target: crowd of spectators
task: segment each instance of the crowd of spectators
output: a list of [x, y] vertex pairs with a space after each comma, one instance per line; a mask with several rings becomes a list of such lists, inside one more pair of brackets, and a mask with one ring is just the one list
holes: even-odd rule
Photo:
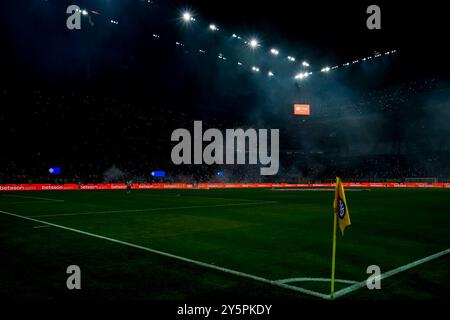
[[[349, 114], [365, 118], [359, 121], [367, 132], [371, 115], [398, 115], [399, 110], [406, 113], [407, 104], [415, 97], [415, 102], [422, 101], [436, 92], [449, 92], [448, 88], [433, 79], [419, 82], [408, 82], [392, 88], [367, 92], [357, 100], [336, 99], [329, 107], [320, 104], [313, 106], [318, 113], [317, 118], [311, 117], [308, 123], [289, 123], [291, 142], [280, 141], [280, 169], [276, 176], [260, 176], [259, 165], [187, 165], [177, 166], [172, 164], [170, 155], [172, 146], [171, 133], [178, 128], [193, 129], [193, 119], [198, 119], [187, 111], [183, 112], [181, 107], [168, 105], [162, 106], [143, 105], [126, 97], [113, 97], [95, 93], [59, 92], [37, 89], [29, 91], [0, 90], [0, 135], [3, 142], [0, 157], [0, 183], [35, 183], [39, 182], [58, 183], [72, 182], [79, 183], [112, 182], [132, 180], [138, 182], [205, 182], [209, 181], [238, 182], [280, 181], [293, 182], [301, 180], [322, 181], [339, 175], [348, 180], [376, 181], [380, 180], [435, 177], [442, 180], [450, 178], [450, 147], [447, 112], [436, 117], [441, 123], [420, 122], [402, 123], [398, 120], [388, 121], [389, 130], [397, 123], [405, 127], [414, 126], [420, 137], [412, 136], [400, 132], [395, 128], [382, 134], [368, 144], [371, 148], [362, 152], [348, 147], [362, 137], [362, 130], [350, 125], [347, 118]], [[244, 118], [201, 116], [204, 128], [248, 128], [253, 126]], [[168, 175], [164, 178], [155, 178], [150, 173], [155, 170], [164, 170]], [[59, 166], [62, 170], [61, 175], [52, 175], [47, 170], [53, 166]], [[440, 99], [439, 104], [447, 110], [450, 99]], [[297, 142], [300, 138], [307, 137], [311, 143]]]

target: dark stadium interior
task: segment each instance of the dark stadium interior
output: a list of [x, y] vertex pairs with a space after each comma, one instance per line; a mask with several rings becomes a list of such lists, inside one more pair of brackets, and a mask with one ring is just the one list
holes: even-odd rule
[[[65, 9], [71, 2], [34, 0], [29, 2], [2, 3], [1, 18], [2, 22], [0, 109], [0, 133], [2, 144], [0, 156], [0, 183], [57, 182], [148, 181], [160, 181], [150, 175], [151, 170], [165, 170], [170, 174], [164, 181], [182, 182], [203, 181], [251, 182], [266, 181], [324, 181], [339, 175], [347, 181], [363, 181], [404, 180], [408, 178], [435, 178], [443, 180], [450, 178], [450, 85], [448, 51], [445, 47], [445, 13], [440, 4], [428, 6], [380, 4], [383, 9], [383, 30], [371, 31], [365, 27], [365, 9], [369, 3], [334, 2], [293, 4], [289, 2], [277, 2], [277, 6], [256, 2], [166, 1], [79, 1], [79, 5], [102, 14], [83, 17], [83, 29], [73, 33], [65, 27]], [[202, 120], [205, 128], [280, 128], [280, 171], [276, 176], [262, 177], [255, 165], [240, 166], [172, 165], [170, 158], [170, 135], [175, 128], [192, 128], [194, 120]], [[302, 81], [292, 79], [298, 69], [284, 59], [275, 59], [266, 52], [273, 45], [310, 63], [314, 75]], [[250, 50], [233, 41], [230, 35], [234, 33], [259, 38], [265, 49]], [[380, 52], [381, 57], [323, 73], [319, 69], [357, 60]], [[309, 103], [312, 109], [311, 117], [292, 116], [293, 103]], [[180, 22], [179, 15], [187, 7], [199, 19], [189, 27]], [[251, 64], [275, 72], [274, 77], [253, 73], [247, 69]], [[61, 166], [63, 175], [56, 177], [48, 174], [49, 166]], [[206, 29], [211, 21], [219, 24], [220, 32], [213, 34]], [[217, 170], [225, 170], [224, 177], [217, 177]], [[113, 18], [119, 21], [118, 26], [109, 22]], [[235, 62], [242, 61], [247, 70]], [[396, 54], [384, 55], [394, 49]]]
[[25, 311], [35, 316], [81, 319], [97, 308], [102, 319], [108, 311], [127, 320], [133, 312], [150, 319], [282, 319], [323, 318], [321, 312], [366, 320], [367, 315], [390, 318], [396, 308], [402, 320], [423, 307], [425, 318], [448, 309], [450, 294], [450, 68], [448, 1], [364, 0], [355, 1], [129, 0], [0, 0], [0, 301], [16, 316]]

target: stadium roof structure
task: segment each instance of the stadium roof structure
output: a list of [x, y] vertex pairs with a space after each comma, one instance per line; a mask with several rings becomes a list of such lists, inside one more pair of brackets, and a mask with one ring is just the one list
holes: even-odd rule
[[[62, 22], [66, 17], [65, 11], [66, 1], [36, 1], [34, 17], [28, 17], [28, 7], [24, 4], [15, 4], [3, 11], [9, 27], [5, 30], [8, 36], [22, 40], [12, 42], [5, 58], [10, 60], [6, 69], [17, 76], [17, 69], [24, 64], [30, 69], [39, 70], [59, 80], [69, 73], [82, 80], [96, 80], [100, 82], [111, 76], [119, 78], [128, 77], [132, 84], [140, 82], [151, 83], [156, 75], [161, 75], [162, 70], [155, 71], [149, 67], [149, 60], [157, 60], [162, 69], [166, 66], [170, 75], [170, 64], [178, 66], [186, 62], [178, 55], [208, 55], [232, 69], [243, 69], [250, 72], [259, 67], [260, 76], [267, 76], [273, 80], [283, 76], [287, 79], [298, 81], [320, 72], [327, 73], [351, 67], [356, 64], [364, 65], [400, 52], [405, 59], [409, 57], [417, 71], [425, 64], [427, 70], [437, 63], [442, 64], [441, 59], [426, 59], [431, 52], [433, 56], [445, 56], [440, 47], [438, 51], [428, 31], [437, 25], [438, 18], [417, 26], [406, 21], [414, 14], [426, 19], [426, 13], [410, 7], [407, 15], [393, 5], [383, 4], [382, 30], [368, 30], [365, 23], [367, 15], [365, 6], [353, 4], [310, 2], [295, 8], [288, 2], [263, 5], [251, 1], [247, 2], [229, 1], [225, 4], [212, 4], [208, 1], [195, 1], [184, 4], [179, 1], [140, 0], [106, 4], [102, 1], [80, 2], [83, 28], [70, 34]], [[32, 36], [26, 31], [35, 28]], [[53, 63], [58, 56], [59, 63]]]

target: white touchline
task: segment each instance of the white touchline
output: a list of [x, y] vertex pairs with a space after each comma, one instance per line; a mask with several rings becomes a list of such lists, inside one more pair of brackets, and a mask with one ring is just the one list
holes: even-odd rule
[[207, 208], [237, 206], [256, 205], [272, 203], [278, 203], [275, 201], [271, 202], [264, 202], [242, 203], [228, 204], [208, 205], [200, 206], [202, 205], [194, 206], [190, 206], [168, 207], [153, 208], [143, 209], [134, 209], [124, 210], [102, 211], [82, 212], [54, 214], [42, 215], [35, 215], [31, 217], [39, 217], [37, 218], [46, 217], [72, 216], [81, 215], [92, 215], [97, 214], [114, 213], [139, 212], [156, 211], [173, 210], [184, 209]]
[[[425, 263], [443, 256], [450, 253], [450, 248], [439, 252], [421, 259], [412, 262], [402, 266], [386, 272], [375, 278], [381, 280], [389, 277], [412, 268], [424, 263]], [[349, 293], [357, 290], [366, 286], [366, 279], [353, 285], [335, 292], [334, 296], [337, 298], [345, 295]]]
[[59, 228], [81, 234], [105, 240], [150, 252], [156, 254], [201, 266], [207, 268], [242, 277], [265, 283], [299, 292], [309, 295], [328, 300], [329, 296], [318, 292], [286, 284], [281, 283], [261, 277], [246, 273], [241, 272], [211, 264], [179, 256], [150, 248], [124, 241], [111, 238], [64, 226], [16, 214], [0, 210], [0, 213], [11, 216]]
[[58, 201], [40, 200], [32, 200], [28, 201], [9, 201], [5, 203], [2, 203], [2, 205], [20, 204], [33, 204], [37, 203], [44, 204], [57, 204], [64, 203], [64, 200]]
[[57, 199], [45, 198], [41, 197], [27, 196], [11, 194], [7, 194], [2, 196], [13, 197], [26, 198], [33, 199], [49, 201], [60, 202], [64, 202], [64, 200]]

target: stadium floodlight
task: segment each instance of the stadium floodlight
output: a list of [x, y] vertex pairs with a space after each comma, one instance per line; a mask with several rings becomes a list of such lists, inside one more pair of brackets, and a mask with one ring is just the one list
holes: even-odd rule
[[210, 30], [213, 31], [218, 31], [219, 30], [215, 24], [210, 24], [209, 27]]
[[288, 56], [287, 59], [292, 62], [295, 62], [295, 58], [291, 56]]
[[260, 70], [258, 67], [254, 66], [252, 67], [252, 71], [257, 72], [261, 71]]
[[248, 42], [248, 43], [251, 48], [255, 48], [259, 45], [258, 41], [254, 38], [252, 39]]
[[311, 74], [313, 73], [309, 73], [305, 72], [306, 73], [300, 73], [296, 75], [295, 75], [294, 79], [301, 80], [307, 77]]
[[81, 11], [82, 15], [88, 15], [88, 11], [84, 9]]
[[190, 12], [187, 11], [182, 14], [182, 19], [186, 22], [188, 22], [195, 21], [195, 19]]
[[310, 66], [308, 62], [304, 61], [302, 63], [303, 66], [308, 67]]
[[271, 71], [269, 71], [268, 74], [269, 77], [273, 77], [274, 75], [275, 74]]
[[279, 51], [277, 49], [273, 48], [270, 50], [271, 54], [275, 55], [275, 56], [279, 54]]
[[322, 68], [321, 71], [322, 72], [329, 72], [330, 71], [330, 67], [327, 66], [327, 67]]
[[235, 34], [232, 34], [233, 39], [234, 38], [235, 38], [239, 37]]
[[189, 22], [191, 18], [191, 14], [188, 12], [184, 12], [182, 16], [182, 17], [184, 21]]
[[244, 65], [242, 63], [238, 61], [237, 64], [240, 66]]

